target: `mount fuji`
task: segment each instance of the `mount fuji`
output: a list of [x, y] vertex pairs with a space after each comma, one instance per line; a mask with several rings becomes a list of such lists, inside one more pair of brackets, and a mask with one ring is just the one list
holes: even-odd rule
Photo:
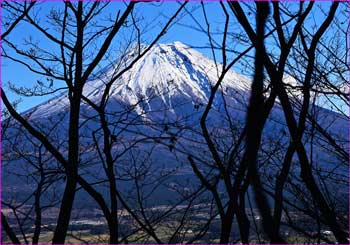
[[[137, 156], [137, 162], [147, 162], [155, 172], [160, 171], [159, 175], [172, 172], [176, 176], [192, 175], [192, 171], [186, 159], [187, 154], [196, 154], [204, 166], [208, 166], [212, 159], [200, 130], [199, 122], [211, 92], [211, 87], [218, 81], [218, 73], [222, 70], [222, 66], [199, 52], [179, 42], [165, 44], [157, 44], [130, 69], [115, 81], [109, 92], [106, 110], [110, 124], [110, 129], [116, 138], [115, 151], [115, 157], [119, 157], [119, 172], [127, 172], [131, 157]], [[229, 151], [244, 126], [247, 106], [250, 94], [251, 79], [230, 69], [226, 75], [216, 95], [212, 109], [207, 120], [209, 130], [222, 157]], [[36, 127], [47, 134], [58, 148], [62, 148], [67, 143], [68, 135], [69, 101], [66, 92], [23, 113]], [[289, 143], [288, 130], [285, 125], [283, 112], [277, 100], [264, 130], [262, 146], [262, 151], [270, 150], [277, 145], [285, 150]], [[114, 74], [129, 64], [131, 58], [136, 55], [136, 51], [131, 51], [116, 63], [94, 75], [86, 84], [83, 91], [84, 96], [96, 104], [100, 103], [106, 85]], [[81, 158], [90, 159], [97, 158], [97, 153], [91, 154], [92, 131], [96, 133], [97, 142], [101, 142], [100, 127], [96, 112], [89, 104], [81, 102], [81, 149], [86, 149]], [[347, 119], [330, 110], [319, 107], [318, 122], [333, 134], [344, 141], [339, 141], [340, 146], [348, 137]], [[340, 161], [329, 156], [329, 148], [321, 136], [317, 136], [314, 140], [318, 145], [313, 155], [314, 161], [319, 163], [316, 167], [331, 168]], [[82, 173], [96, 173], [93, 178], [100, 179], [99, 173], [103, 172], [103, 168], [97, 164], [98, 160], [94, 159], [82, 169]], [[279, 171], [280, 166], [273, 164], [266, 171], [273, 173]], [[287, 78], [285, 82], [295, 83], [292, 78]], [[131, 149], [130, 153], [124, 154], [126, 149]], [[347, 142], [341, 146], [347, 149]], [[276, 152], [276, 160], [281, 157]]]

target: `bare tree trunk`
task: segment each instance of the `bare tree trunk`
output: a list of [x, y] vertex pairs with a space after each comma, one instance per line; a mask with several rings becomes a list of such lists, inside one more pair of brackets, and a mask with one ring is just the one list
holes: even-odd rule
[[110, 186], [110, 194], [111, 216], [108, 223], [110, 236], [110, 244], [114, 244], [118, 243], [118, 214], [117, 189], [114, 168], [114, 163], [112, 155], [112, 148], [111, 135], [106, 119], [104, 112], [100, 112], [101, 125], [104, 132], [103, 137], [104, 135], [104, 148], [103, 150], [106, 158], [107, 168], [107, 175]]
[[228, 215], [227, 213], [222, 219], [221, 217], [221, 229], [220, 240], [220, 244], [228, 244], [230, 241], [232, 225], [233, 220], [234, 212], [231, 211]]
[[68, 159], [69, 169], [65, 170], [71, 172], [67, 176], [67, 181], [64, 192], [61, 205], [56, 228], [54, 234], [53, 240], [53, 244], [64, 244], [68, 228], [71, 214], [75, 197], [77, 182], [76, 178], [71, 176], [77, 175], [78, 157], [78, 147], [79, 141], [78, 137], [79, 126], [78, 128], [79, 119], [79, 115], [80, 101], [77, 102], [72, 103], [70, 112], [71, 112], [70, 124], [69, 135], [70, 133], [69, 142], [69, 155]]
[[6, 217], [3, 213], [2, 211], [1, 214], [1, 221], [2, 227], [6, 233], [9, 237], [12, 243], [15, 244], [21, 244], [19, 240], [12, 229], [9, 225], [7, 221]]
[[64, 244], [66, 236], [68, 229], [70, 218], [74, 200], [76, 189], [77, 183], [76, 179], [69, 176], [67, 176], [67, 181], [60, 208], [60, 210], [54, 235], [52, 243], [55, 244]]
[[279, 234], [281, 218], [283, 207], [283, 191], [284, 185], [287, 179], [291, 164], [293, 155], [294, 155], [295, 151], [295, 145], [292, 143], [290, 143], [285, 156], [282, 169], [276, 180], [275, 195], [275, 201], [273, 218], [274, 220], [274, 225], [275, 225], [274, 229], [275, 234]]
[[269, 7], [268, 3], [257, 3], [257, 15], [256, 19], [257, 31], [254, 80], [252, 85], [251, 96], [248, 108], [247, 117], [247, 138], [246, 149], [244, 157], [248, 166], [248, 175], [253, 188], [257, 205], [262, 216], [263, 228], [271, 240], [272, 243], [279, 243], [284, 242], [279, 236], [278, 234], [274, 234], [273, 229], [274, 225], [267, 199], [262, 189], [260, 178], [257, 167], [257, 160], [261, 139], [263, 127], [263, 115], [264, 109], [263, 107], [264, 103], [263, 90], [264, 68], [264, 61], [262, 57], [265, 53], [264, 40], [265, 21], [269, 13]]
[[42, 156], [41, 149], [42, 151], [42, 146], [40, 146], [39, 149], [39, 159], [38, 159], [40, 175], [40, 180], [37, 187], [35, 194], [35, 198], [34, 205], [36, 218], [35, 216], [35, 228], [32, 240], [32, 244], [38, 244], [41, 230], [42, 219], [41, 200], [42, 191], [45, 180], [45, 174], [43, 169]]
[[75, 74], [75, 82], [72, 89], [71, 94], [69, 94], [70, 104], [69, 138], [68, 167], [66, 171], [70, 172], [67, 178], [67, 183], [65, 189], [55, 232], [54, 231], [53, 243], [63, 244], [64, 243], [68, 228], [76, 191], [77, 180], [71, 176], [78, 175], [79, 155], [79, 127], [80, 105], [83, 86], [85, 81], [82, 81], [83, 57], [83, 50], [84, 28], [82, 19], [83, 11], [83, 3], [79, 1], [78, 5], [76, 19], [77, 17], [77, 37], [75, 47], [76, 57], [75, 61], [76, 65]]
[[249, 243], [249, 237], [250, 223], [245, 210], [245, 196], [247, 192], [249, 185], [249, 175], [245, 180], [243, 184], [242, 189], [240, 192], [239, 197], [239, 205], [236, 212], [237, 214], [237, 220], [239, 227], [241, 237], [241, 241], [244, 245]]
[[62, 244], [64, 243], [68, 228], [74, 201], [77, 184], [77, 179], [73, 177], [78, 175], [79, 149], [79, 120], [80, 102], [81, 90], [79, 87], [76, 96], [71, 101], [70, 117], [69, 140], [69, 147], [67, 173], [67, 181], [63, 196], [59, 214], [56, 228], [54, 233], [53, 242], [55, 244]]

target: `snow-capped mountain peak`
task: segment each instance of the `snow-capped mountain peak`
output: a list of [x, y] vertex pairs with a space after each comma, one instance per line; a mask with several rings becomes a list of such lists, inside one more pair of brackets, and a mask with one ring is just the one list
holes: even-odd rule
[[[216, 68], [214, 61], [197, 51], [180, 42], [165, 44], [157, 44], [128, 71], [115, 81], [113, 87], [110, 92], [110, 97], [119, 97], [124, 100], [128, 100], [135, 103], [136, 97], [148, 97], [152, 95], [160, 96], [164, 102], [171, 106], [168, 99], [179, 94], [203, 102], [207, 100], [212, 86], [217, 82], [218, 78]], [[103, 92], [101, 88], [101, 80], [103, 80], [102, 84], [108, 83], [113, 75], [119, 72], [112, 68], [107, 74], [112, 74], [109, 76], [105, 76], [89, 82], [84, 91], [86, 96], [90, 97], [94, 100], [98, 100]], [[247, 90], [250, 86], [250, 79], [238, 74], [233, 71], [229, 71], [222, 85], [232, 87], [238, 90]], [[218, 63], [218, 70], [222, 66]]]
[[[217, 69], [221, 71], [222, 67], [211, 59], [194, 49], [178, 41], [173, 43], [159, 44], [155, 45], [125, 73], [115, 80], [109, 94], [108, 101], [120, 101], [126, 104], [135, 105], [143, 98], [157, 97], [157, 103], [164, 104], [170, 111], [180, 102], [196, 104], [205, 104], [210, 94], [211, 86], [217, 82], [218, 78]], [[136, 51], [132, 50], [131, 52], [127, 52], [120, 61], [110, 65], [109, 67], [93, 77], [85, 86], [83, 92], [86, 97], [98, 104], [102, 97], [107, 83], [132, 61], [136, 58]], [[68, 99], [65, 92], [62, 95], [48, 101], [36, 107], [31, 117], [37, 117], [47, 116], [68, 106]], [[231, 70], [228, 71], [222, 84], [222, 87], [232, 89], [236, 91], [249, 91], [251, 80]], [[149, 105], [148, 111], [154, 109], [154, 105]], [[144, 111], [139, 108], [135, 108], [140, 113]]]

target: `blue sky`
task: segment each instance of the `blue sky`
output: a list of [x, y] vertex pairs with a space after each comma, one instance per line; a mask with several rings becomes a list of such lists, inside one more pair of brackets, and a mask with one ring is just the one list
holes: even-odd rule
[[[159, 42], [164, 43], [179, 41], [194, 47], [211, 58], [213, 56], [211, 50], [199, 47], [208, 46], [209, 42], [207, 35], [199, 30], [203, 28], [206, 32], [206, 26], [201, 4], [198, 2], [187, 4], [186, 9], [176, 23], [173, 24], [165, 36], [162, 37]], [[140, 22], [141, 29], [145, 30], [142, 41], [144, 43], [149, 43], [158, 34], [160, 29], [164, 24], [168, 17], [174, 13], [181, 4], [174, 2], [168, 2], [166, 3], [137, 3], [135, 12], [137, 16], [142, 17], [142, 22]], [[2, 59], [2, 86], [8, 91], [6, 83], [10, 82], [14, 84], [18, 87], [32, 87], [41, 77], [32, 73], [21, 65]], [[15, 31], [11, 35], [10, 40], [20, 45], [23, 44], [23, 39], [31, 36], [40, 43], [40, 47], [44, 47], [48, 49], [57, 50], [48, 40], [28, 24], [21, 23]], [[221, 33], [223, 29], [225, 17], [219, 3], [216, 2], [212, 3], [205, 3], [205, 8], [210, 25], [211, 32], [215, 33]], [[42, 97], [32, 97], [22, 98], [18, 108], [20, 112], [26, 110], [44, 101], [48, 100], [50, 96], [44, 96]], [[54, 8], [62, 7], [63, 3], [51, 2], [40, 3], [40, 10], [37, 15], [44, 21], [49, 9]], [[126, 3], [117, 2], [113, 2], [105, 9], [107, 14], [114, 16], [118, 9], [124, 10]], [[239, 27], [227, 5], [225, 5], [230, 15], [230, 29], [234, 30]], [[324, 18], [322, 13], [315, 11], [313, 18], [310, 23], [317, 21], [318, 18]], [[7, 92], [11, 102], [19, 98], [13, 93]], [[219, 34], [213, 36], [220, 45], [222, 36]], [[219, 62], [222, 60], [220, 51], [215, 53], [216, 57]], [[113, 40], [117, 42], [123, 38], [123, 32]], [[243, 48], [245, 44], [235, 46], [236, 50]], [[235, 68], [238, 72], [243, 69], [239, 64]], [[328, 10], [329, 3], [321, 3]], [[291, 7], [295, 7], [295, 3], [290, 3]], [[251, 19], [255, 16], [251, 14]], [[250, 20], [254, 23], [254, 18]]]

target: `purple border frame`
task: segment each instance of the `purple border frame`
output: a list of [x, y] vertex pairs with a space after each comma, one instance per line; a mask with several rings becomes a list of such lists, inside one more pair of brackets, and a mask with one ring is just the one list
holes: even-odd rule
[[[2, 198], [2, 133], [2, 113], [0, 115], [0, 155], [1, 153], [0, 160], [0, 211], [2, 210], [2, 206], [1, 202]], [[125, 2], [121, 0], [73, 0], [72, 2], [84, 1], [89, 2]], [[2, 45], [1, 34], [2, 36], [2, 7], [0, 6], [0, 49]], [[0, 55], [0, 86], [2, 89], [2, 59]], [[349, 210], [348, 216], [350, 221], [350, 186], [348, 186], [348, 201], [349, 207], [348, 212]], [[1, 215], [0, 218], [0, 245], [2, 244], [2, 230]], [[62, 0], [36, 0], [39, 2], [62, 2]], [[317, 2], [332, 2], [332, 0], [310, 0]], [[350, 182], [350, 158], [349, 161], [348, 172], [349, 184]], [[348, 138], [350, 142], [350, 122], [349, 120], [348, 129]], [[180, 0], [160, 0], [163, 2], [177, 2]], [[279, 2], [298, 2], [300, 1], [294, 0], [283, 0]], [[220, 2], [220, 0], [205, 0], [203, 2]], [[341, 2], [349, 2], [349, 9], [350, 7], [350, 0], [335, 0]], [[348, 53], [347, 62], [350, 67], [350, 53]], [[253, 2], [253, 0], [239, 0], [239, 2]], [[189, 2], [202, 2], [203, 0], [194, 0], [189, 0]], [[349, 11], [348, 26], [350, 28], [350, 13]], [[350, 82], [350, 69], [348, 72], [348, 82]], [[350, 34], [346, 41], [350, 45]], [[2, 103], [0, 103], [0, 108], [1, 112], [2, 112]], [[266, 1], [271, 2], [267, 0], [255, 0], [258, 1], [262, 1], [262, 2]], [[143, 2], [152, 2], [152, 0], [147, 0]], [[348, 113], [350, 116], [350, 106], [348, 109]], [[350, 233], [350, 223], [348, 228], [349, 228], [348, 232]], [[47, 245], [43, 243], [39, 243], [39, 245]], [[350, 146], [349, 144], [348, 152], [350, 152]], [[4, 1], [5, 0], [0, 0], [0, 4]], [[138, 0], [129, 0], [132, 1], [138, 2]], [[96, 244], [90, 244], [93, 245], [101, 245], [98, 243]], [[222, 0], [226, 2], [231, 0]], [[17, 0], [9, 0], [14, 2]], [[280, 1], [278, 0], [270, 0], [273, 1]], [[157, 245], [155, 244], [148, 244], [151, 245]], [[243, 245], [249, 245], [247, 244], [240, 244]], [[75, 245], [81, 245], [80, 243]], [[1, 91], [0, 96], [1, 98]], [[350, 245], [350, 239], [349, 242]]]

